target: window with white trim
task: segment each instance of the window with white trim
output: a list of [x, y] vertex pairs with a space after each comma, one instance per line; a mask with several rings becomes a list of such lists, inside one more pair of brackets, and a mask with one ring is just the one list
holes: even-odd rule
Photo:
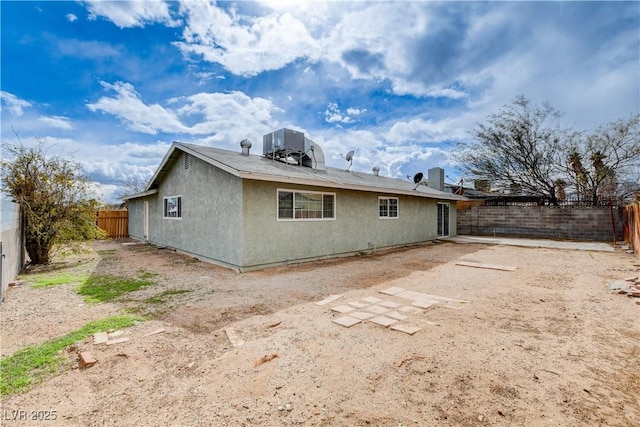
[[398, 198], [392, 197], [379, 197], [379, 218], [383, 219], [392, 218], [398, 218]]
[[164, 207], [163, 210], [163, 218], [171, 218], [173, 219], [180, 218], [182, 217], [181, 207], [182, 208], [181, 200], [182, 196], [171, 196], [169, 197], [164, 197], [163, 202]]
[[336, 198], [334, 193], [311, 192], [307, 192], [287, 190], [278, 190], [278, 207], [277, 216], [278, 220], [306, 220], [313, 219], [318, 220], [335, 219], [335, 202]]

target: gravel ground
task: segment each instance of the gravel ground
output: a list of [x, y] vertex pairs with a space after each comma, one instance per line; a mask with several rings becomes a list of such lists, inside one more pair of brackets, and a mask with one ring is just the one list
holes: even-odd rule
[[[90, 339], [80, 345], [99, 360], [89, 369], [71, 369], [77, 358], [69, 352], [70, 368], [25, 393], [2, 397], [2, 425], [135, 426], [146, 425], [379, 426], [510, 426], [640, 426], [640, 346], [640, 306], [628, 297], [609, 293], [608, 281], [638, 275], [637, 258], [621, 252], [596, 252], [471, 244], [439, 243], [355, 257], [315, 262], [240, 274], [149, 245], [123, 245], [123, 241], [94, 243], [91, 253], [61, 260], [54, 267], [69, 271], [151, 278], [156, 284], [128, 295], [126, 300], [90, 305], [74, 292], [74, 283], [36, 290], [27, 284], [9, 290], [1, 307], [3, 357], [25, 346], [65, 334], [89, 321], [128, 310], [146, 315], [149, 319], [123, 331], [129, 341], [114, 345], [94, 345]], [[334, 323], [344, 306], [353, 308], [347, 314], [387, 310], [408, 317], [395, 323], [420, 328], [413, 336], [372, 322], [377, 315], [348, 328]], [[458, 260], [518, 267], [515, 271], [479, 269], [454, 264]], [[30, 417], [41, 411], [55, 411], [55, 421], [11, 420], [18, 410]], [[147, 302], [167, 290], [191, 291], [166, 297], [163, 303]], [[234, 346], [225, 333], [230, 328], [241, 342]], [[342, 296], [324, 305], [315, 304], [330, 295]], [[415, 307], [429, 299], [436, 299], [429, 308]], [[406, 293], [390, 295], [380, 291], [400, 289]]]

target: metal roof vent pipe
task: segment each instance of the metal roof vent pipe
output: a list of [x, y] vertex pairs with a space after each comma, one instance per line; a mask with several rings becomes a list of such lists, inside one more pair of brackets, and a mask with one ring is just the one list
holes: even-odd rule
[[252, 143], [247, 139], [245, 139], [241, 141], [240, 144], [242, 150], [242, 154], [248, 156], [251, 148], [252, 147]]
[[376, 166], [375, 165], [372, 169], [374, 176], [379, 176], [380, 167]]

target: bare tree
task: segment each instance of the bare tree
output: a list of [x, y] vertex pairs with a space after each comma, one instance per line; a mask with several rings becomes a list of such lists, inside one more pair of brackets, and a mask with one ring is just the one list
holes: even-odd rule
[[119, 191], [115, 194], [118, 199], [123, 199], [128, 196], [145, 191], [147, 185], [146, 181], [141, 178], [137, 176], [131, 176], [124, 179], [122, 183]]
[[542, 196], [557, 205], [556, 180], [560, 177], [562, 157], [565, 152], [563, 144], [568, 132], [559, 127], [558, 122], [561, 114], [547, 103], [535, 107], [525, 96], [517, 96], [511, 105], [504, 106], [499, 113], [489, 115], [485, 124], [478, 124], [471, 134], [474, 138], [473, 142], [461, 144], [458, 159], [465, 164], [476, 179], [488, 179], [499, 185], [524, 189], [530, 194]]
[[569, 148], [567, 171], [576, 189], [578, 196], [595, 204], [602, 198], [623, 198], [631, 196], [640, 190], [640, 184], [637, 177], [640, 172], [640, 115], [636, 115], [626, 119], [620, 119], [600, 127], [592, 133], [584, 135], [577, 135]]

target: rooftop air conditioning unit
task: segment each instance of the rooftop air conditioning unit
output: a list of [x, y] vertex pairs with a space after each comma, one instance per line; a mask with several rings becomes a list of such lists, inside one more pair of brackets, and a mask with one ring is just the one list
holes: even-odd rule
[[293, 160], [297, 164], [301, 166], [310, 167], [314, 169], [325, 169], [324, 162], [324, 154], [322, 148], [311, 140], [305, 137], [305, 133], [285, 128], [269, 133], [263, 136], [263, 155], [270, 159], [282, 161], [288, 164]]

